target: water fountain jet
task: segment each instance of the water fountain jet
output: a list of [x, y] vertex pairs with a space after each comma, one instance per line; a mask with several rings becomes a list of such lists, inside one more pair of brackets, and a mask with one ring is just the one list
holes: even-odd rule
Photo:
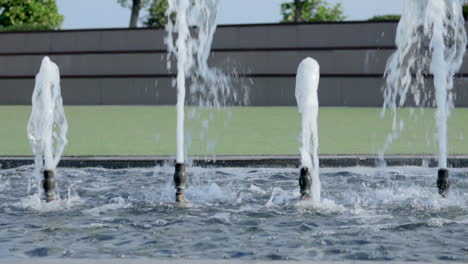
[[165, 41], [168, 51], [167, 68], [171, 70], [171, 57], [174, 56], [177, 60], [177, 76], [175, 84], [177, 88], [177, 151], [174, 178], [174, 182], [176, 190], [176, 201], [183, 204], [185, 200], [184, 190], [187, 179], [185, 172], [184, 131], [184, 111], [186, 96], [186, 81], [188, 78], [191, 82], [189, 91], [192, 99], [197, 98], [204, 101], [199, 104], [201, 106], [211, 106], [219, 108], [224, 103], [231, 97], [236, 97], [236, 93], [230, 90], [230, 79], [219, 70], [210, 68], [207, 61], [210, 54], [213, 37], [216, 27], [216, 22], [219, 5], [219, 0], [169, 0], [166, 15], [168, 18], [168, 23], [166, 27], [167, 34]]
[[453, 98], [453, 77], [460, 68], [466, 51], [467, 39], [465, 28], [465, 22], [462, 11], [463, 0], [423, 0], [417, 1], [405, 0], [403, 14], [398, 25], [396, 41], [397, 51], [389, 58], [385, 72], [386, 82], [384, 89], [384, 114], [386, 109], [390, 109], [393, 113], [393, 132], [387, 139], [383, 152], [403, 128], [401, 124], [398, 128], [397, 108], [405, 106], [408, 92], [412, 94], [416, 106], [423, 107], [432, 91], [427, 91], [426, 83], [430, 73], [432, 74], [435, 91], [435, 99], [432, 103], [437, 107], [435, 116], [437, 125], [438, 147], [438, 157], [439, 167], [437, 184], [440, 194], [445, 197], [449, 187], [449, 175], [447, 163], [447, 120], [454, 105]]
[[[35, 167], [34, 174], [37, 176], [43, 173], [43, 180], [37, 179], [43, 184], [38, 183], [39, 193], [43, 192], [47, 203], [55, 200], [56, 187], [55, 170], [59, 162], [67, 141], [66, 135], [68, 130], [68, 126], [63, 107], [60, 84], [60, 74], [58, 66], [45, 56], [41, 64], [40, 70], [35, 79], [35, 85], [32, 98], [32, 110], [28, 125], [28, 137], [35, 156]], [[42, 185], [43, 190], [39, 188]]]
[[318, 62], [311, 58], [305, 58], [300, 64], [297, 71], [295, 94], [299, 111], [302, 115], [302, 131], [301, 136], [302, 146], [300, 150], [301, 154], [301, 166], [299, 182], [301, 195], [301, 199], [311, 199], [316, 203], [320, 202], [320, 185], [319, 170], [318, 147], [318, 125], [317, 125], [319, 105], [317, 92], [319, 83], [320, 73], [320, 68]]
[[[185, 197], [184, 192], [186, 177], [185, 173], [184, 154], [184, 120], [185, 90], [186, 72], [188, 72], [190, 68], [190, 62], [192, 55], [188, 46], [187, 43], [190, 38], [190, 30], [189, 30], [187, 14], [189, 12], [190, 2], [187, 0], [176, 1], [178, 0], [171, 0], [168, 2], [169, 6], [166, 15], [168, 18], [168, 24], [166, 30], [169, 32], [165, 41], [168, 46], [169, 56], [173, 53], [177, 59], [177, 77], [176, 81], [177, 85], [177, 122], [176, 137], [177, 149], [175, 170], [174, 177], [174, 182], [176, 190], [176, 202], [181, 203], [185, 202]], [[174, 44], [172, 32], [177, 32], [177, 39]], [[172, 13], [176, 13], [176, 21], [174, 26], [172, 18]], [[170, 70], [170, 56], [168, 59], [168, 67]]]

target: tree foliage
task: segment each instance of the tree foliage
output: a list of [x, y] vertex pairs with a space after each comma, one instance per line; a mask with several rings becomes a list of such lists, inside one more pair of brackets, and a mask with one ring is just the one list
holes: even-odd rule
[[[282, 22], [315, 22], [338, 21], [343, 21], [346, 17], [344, 16], [341, 4], [337, 4], [331, 7], [325, 0], [296, 0], [281, 4], [281, 10], [283, 17]], [[300, 14], [299, 18], [296, 17], [296, 14]]]
[[[148, 27], [165, 27], [168, 21], [166, 14], [166, 12], [169, 6], [168, 1], [169, 0], [153, 0], [152, 4], [150, 6], [148, 15], [145, 21], [144, 20], [144, 25]], [[175, 15], [170, 17], [175, 19]]]
[[19, 31], [47, 31], [52, 29], [48, 26], [40, 25], [36, 25], [22, 24], [20, 25], [16, 25], [8, 26], [4, 27], [0, 26], [0, 32]]
[[369, 19], [369, 21], [395, 21], [400, 20], [401, 16], [399, 15], [393, 15], [389, 14], [391, 15], [381, 15], [375, 16]]
[[0, 26], [4, 30], [9, 28], [18, 30], [23, 28], [30, 29], [56, 29], [60, 28], [62, 22], [64, 17], [58, 13], [58, 9], [55, 0], [0, 0]]

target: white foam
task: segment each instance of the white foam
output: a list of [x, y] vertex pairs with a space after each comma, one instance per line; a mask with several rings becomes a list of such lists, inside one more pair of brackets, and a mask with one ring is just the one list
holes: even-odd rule
[[279, 187], [274, 187], [272, 190], [271, 195], [268, 201], [266, 202], [265, 207], [269, 208], [288, 204], [291, 201], [299, 198], [299, 193], [296, 191], [286, 191]]
[[441, 218], [432, 218], [427, 221], [427, 223], [428, 225], [434, 227], [441, 227], [447, 224], [449, 224], [455, 222], [447, 219]]
[[326, 199], [322, 199], [322, 200], [318, 202], [314, 202], [313, 200], [305, 200], [296, 202], [294, 205], [297, 208], [302, 212], [315, 212], [323, 214], [329, 214], [342, 213], [346, 211], [345, 207], [341, 205], [336, 204], [336, 202], [332, 200]]
[[75, 194], [76, 195], [70, 195], [64, 199], [59, 198], [61, 197], [56, 197], [56, 199], [51, 202], [47, 202], [42, 199], [40, 193], [36, 193], [23, 199], [19, 202], [12, 205], [19, 208], [30, 209], [39, 212], [54, 212], [61, 211], [83, 204], [83, 202], [79, 196]]
[[251, 186], [250, 184], [249, 190], [254, 193], [262, 195], [266, 195], [268, 192], [257, 186], [252, 184]]
[[111, 199], [110, 203], [97, 207], [90, 209], [84, 211], [84, 213], [89, 214], [94, 216], [98, 216], [109, 211], [111, 211], [129, 207], [133, 204], [127, 202], [121, 197], [116, 197]]

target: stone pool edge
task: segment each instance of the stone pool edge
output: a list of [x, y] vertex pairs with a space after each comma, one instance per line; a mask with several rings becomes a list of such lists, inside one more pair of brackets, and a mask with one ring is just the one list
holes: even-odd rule
[[[437, 167], [437, 159], [431, 155], [390, 155], [385, 157], [385, 163], [376, 155], [320, 155], [320, 167], [351, 167], [406, 166]], [[135, 168], [141, 167], [145, 168], [166, 165], [172, 165], [175, 160], [173, 156], [67, 156], [62, 158], [59, 167], [83, 168], [86, 167], [100, 167], [110, 169]], [[276, 156], [237, 156], [195, 157], [190, 158], [189, 166], [210, 167], [258, 167], [281, 168], [295, 168], [299, 167], [299, 156], [292, 155]], [[33, 164], [35, 160], [31, 156], [0, 156], [0, 169], [9, 169]], [[448, 159], [448, 168], [468, 168], [468, 155], [451, 155]]]

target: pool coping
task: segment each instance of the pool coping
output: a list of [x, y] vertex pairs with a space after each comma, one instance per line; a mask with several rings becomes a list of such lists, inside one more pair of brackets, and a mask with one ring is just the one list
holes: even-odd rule
[[[432, 155], [387, 155], [383, 161], [376, 155], [320, 155], [320, 167], [352, 167], [405, 166], [437, 167], [437, 159]], [[175, 161], [174, 156], [65, 156], [60, 160], [59, 167], [83, 168], [86, 167], [100, 167], [110, 169], [115, 169], [145, 167], [143, 168], [167, 165], [172, 165]], [[282, 168], [298, 168], [300, 165], [300, 156], [296, 155], [282, 155], [252, 156], [246, 155], [244, 156], [230, 156], [202, 157], [198, 156], [189, 158], [188, 166], [209, 167], [259, 167]], [[0, 169], [9, 169], [33, 164], [35, 159], [31, 156], [0, 156]], [[468, 155], [452, 155], [448, 157], [448, 168], [468, 168]]]

